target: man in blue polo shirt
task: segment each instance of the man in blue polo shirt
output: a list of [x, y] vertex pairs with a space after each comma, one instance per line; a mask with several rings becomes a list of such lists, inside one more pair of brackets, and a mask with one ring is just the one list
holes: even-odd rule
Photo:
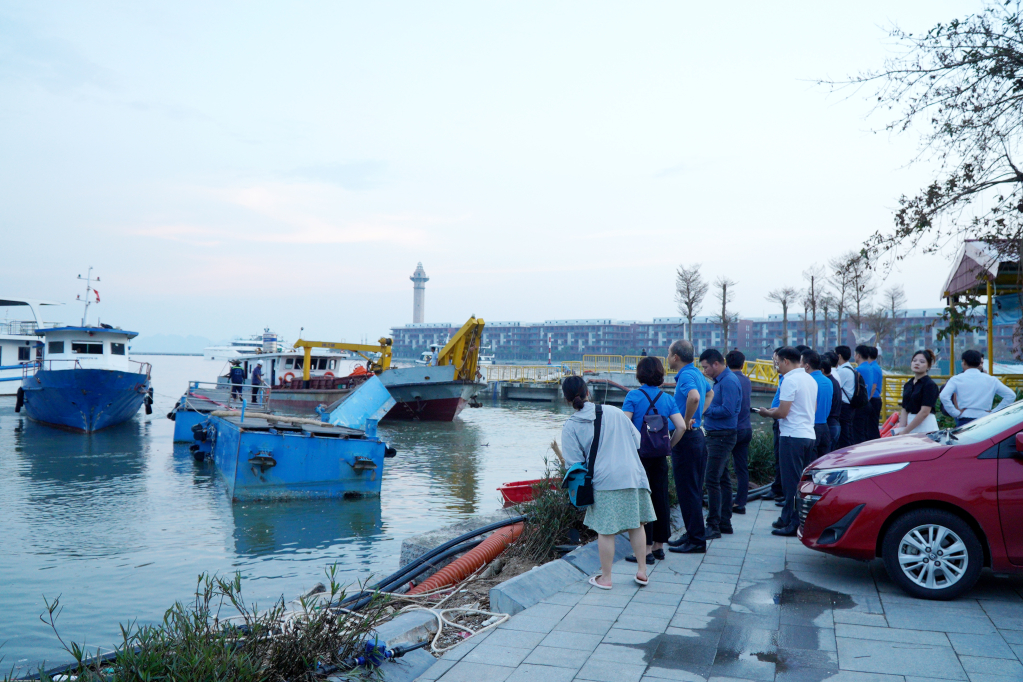
[[706, 469], [706, 452], [703, 432], [701, 426], [708, 385], [700, 370], [693, 365], [694, 353], [692, 344], [685, 340], [677, 340], [671, 344], [668, 354], [669, 367], [677, 373], [674, 397], [688, 427], [682, 438], [672, 449], [672, 467], [680, 510], [687, 533], [675, 541], [668, 541], [669, 551], [679, 553], [706, 553], [705, 527], [702, 508], [704, 474]]
[[732, 506], [732, 487], [727, 465], [736, 442], [738, 415], [742, 402], [742, 387], [734, 373], [729, 370], [720, 351], [716, 349], [707, 349], [700, 355], [700, 364], [705, 376], [714, 381], [712, 400], [704, 415], [704, 427], [706, 434], [707, 463], [706, 486], [708, 493], [708, 514], [706, 522], [706, 540], [715, 539], [733, 532], [731, 524]]
[[854, 358], [857, 364], [856, 371], [863, 376], [868, 396], [871, 400], [861, 407], [857, 408], [854, 413], [854, 428], [857, 443], [880, 438], [878, 419], [880, 409], [876, 414], [874, 410], [873, 396], [880, 396], [880, 379], [876, 370], [876, 365], [871, 360], [871, 347], [862, 344], [857, 346], [854, 351]]
[[[801, 364], [804, 369], [817, 384], [816, 404], [814, 423], [815, 443], [812, 456], [814, 460], [823, 456], [830, 451], [830, 430], [828, 424], [834, 393], [834, 385], [831, 381], [821, 370], [821, 357], [816, 351], [806, 350], [801, 355]], [[804, 467], [809, 465], [812, 460], [803, 463]]]

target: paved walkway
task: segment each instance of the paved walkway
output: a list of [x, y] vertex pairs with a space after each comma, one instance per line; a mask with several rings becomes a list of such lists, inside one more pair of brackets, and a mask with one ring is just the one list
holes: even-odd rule
[[747, 516], [733, 516], [734, 534], [712, 542], [706, 555], [671, 555], [653, 568], [649, 587], [640, 588], [631, 581], [636, 567], [621, 561], [614, 566], [615, 582], [613, 591], [599, 591], [582, 580], [512, 618], [500, 627], [449, 652], [418, 679], [427, 682], [567, 682], [574, 679], [601, 682], [662, 682], [666, 680], [732, 682], [737, 680], [867, 682], [921, 682], [941, 679], [1000, 682], [1023, 681], [1023, 579], [997, 578], [986, 572], [975, 590], [956, 602], [928, 602], [907, 597], [889, 580], [883, 566], [833, 558], [804, 548], [796, 539], [769, 535], [778, 509], [770, 502], [749, 504]]

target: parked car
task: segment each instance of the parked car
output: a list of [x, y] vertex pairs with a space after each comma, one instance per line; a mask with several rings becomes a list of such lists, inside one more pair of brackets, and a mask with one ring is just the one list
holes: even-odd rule
[[800, 539], [808, 548], [863, 561], [881, 557], [892, 580], [912, 596], [930, 599], [953, 599], [973, 587], [985, 565], [997, 573], [1023, 572], [1023, 401], [958, 428], [875, 440], [838, 450], [813, 462], [803, 473], [799, 488]]

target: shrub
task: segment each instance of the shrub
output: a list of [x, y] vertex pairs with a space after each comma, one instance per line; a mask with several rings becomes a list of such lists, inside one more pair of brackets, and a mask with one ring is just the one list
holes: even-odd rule
[[528, 516], [521, 536], [510, 551], [537, 563], [543, 563], [558, 557], [557, 545], [573, 542], [584, 542], [596, 535], [582, 523], [586, 511], [578, 509], [571, 504], [567, 490], [559, 488], [565, 472], [560, 466], [555, 468], [547, 459], [542, 481], [554, 480], [554, 487], [545, 482], [534, 486], [533, 500], [517, 506], [519, 513]]
[[774, 456], [774, 437], [772, 431], [754, 431], [750, 444], [748, 458], [749, 475], [751, 487], [755, 487], [771, 483], [775, 477]]

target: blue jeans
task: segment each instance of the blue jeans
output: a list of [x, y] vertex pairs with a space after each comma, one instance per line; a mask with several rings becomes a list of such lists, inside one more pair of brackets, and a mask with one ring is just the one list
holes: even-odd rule
[[955, 418], [956, 427], [963, 426], [970, 423], [977, 418]]
[[829, 452], [838, 448], [841, 431], [841, 424], [839, 418], [828, 418], [828, 425], [830, 436], [830, 448]]
[[681, 515], [691, 543], [698, 545], [705, 545], [705, 526], [702, 507], [703, 495], [703, 485], [707, 459], [704, 434], [699, 428], [686, 431], [682, 438], [672, 449], [672, 469]]

